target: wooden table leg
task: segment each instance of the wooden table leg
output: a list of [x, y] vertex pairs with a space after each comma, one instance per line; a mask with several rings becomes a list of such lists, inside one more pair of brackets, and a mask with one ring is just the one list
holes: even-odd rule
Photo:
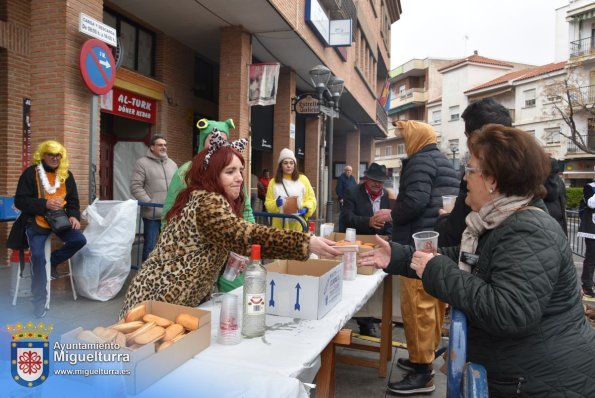
[[324, 349], [321, 354], [321, 366], [316, 377], [316, 398], [331, 398], [335, 396], [335, 368], [336, 364], [335, 355], [335, 345], [337, 344], [348, 345], [351, 341], [351, 335], [352, 331], [349, 329], [341, 329], [330, 343]]
[[383, 285], [383, 298], [382, 313], [381, 336], [380, 346], [379, 371], [379, 377], [386, 377], [387, 373], [387, 363], [392, 359], [392, 312], [393, 314], [392, 305], [392, 275], [388, 275], [384, 278]]

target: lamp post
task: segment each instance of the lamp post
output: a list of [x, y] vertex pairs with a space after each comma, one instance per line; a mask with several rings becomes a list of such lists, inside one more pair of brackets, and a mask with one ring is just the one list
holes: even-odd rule
[[455, 156], [459, 149], [458, 146], [458, 144], [454, 142], [451, 142], [450, 145], [450, 151], [452, 152], [452, 156], [453, 168], [457, 169], [456, 168], [455, 161]]
[[312, 83], [317, 91], [320, 108], [320, 113], [328, 117], [328, 138], [327, 142], [328, 154], [328, 198], [326, 212], [326, 222], [333, 222], [332, 180], [333, 178], [333, 127], [333, 119], [339, 117], [339, 100], [343, 90], [344, 84], [343, 79], [331, 75], [331, 71], [326, 67], [322, 65], [317, 65], [309, 71]]

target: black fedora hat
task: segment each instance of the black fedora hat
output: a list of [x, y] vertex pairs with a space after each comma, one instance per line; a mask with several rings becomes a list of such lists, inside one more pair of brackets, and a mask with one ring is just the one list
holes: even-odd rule
[[387, 180], [388, 178], [386, 170], [386, 168], [384, 165], [380, 165], [376, 163], [371, 163], [369, 167], [364, 173], [365, 176], [370, 179], [383, 182]]

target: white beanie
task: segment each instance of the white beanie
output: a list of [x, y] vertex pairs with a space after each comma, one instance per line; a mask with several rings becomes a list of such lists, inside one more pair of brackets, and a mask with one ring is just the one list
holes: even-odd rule
[[278, 164], [279, 164], [285, 159], [291, 159], [297, 164], [296, 158], [293, 151], [287, 148], [285, 148], [281, 150], [280, 155], [278, 160]]

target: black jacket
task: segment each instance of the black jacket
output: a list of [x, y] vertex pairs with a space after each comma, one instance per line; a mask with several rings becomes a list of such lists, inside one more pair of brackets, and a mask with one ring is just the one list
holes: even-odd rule
[[595, 209], [588, 206], [588, 200], [595, 195], [595, 182], [590, 182], [584, 186], [583, 191], [583, 197], [581, 200], [579, 207], [579, 215], [580, 221], [579, 228], [579, 232], [577, 236], [586, 238], [591, 239], [595, 239]]
[[[481, 235], [476, 253], [480, 256], [471, 273], [461, 271], [457, 266], [459, 247], [440, 248], [441, 254], [428, 262], [422, 277], [424, 289], [433, 296], [461, 310], [466, 315], [468, 328], [467, 360], [486, 366], [490, 397], [595, 397], [595, 330], [587, 323], [583, 310], [572, 253], [565, 235], [555, 220], [544, 211], [529, 209], [512, 215], [495, 228]], [[409, 265], [414, 248], [392, 244], [391, 263], [387, 269], [387, 273], [416, 276]], [[539, 200], [532, 204], [545, 210], [543, 202]], [[520, 395], [515, 393], [520, 382]]]
[[548, 177], [544, 185], [546, 189], [547, 193], [543, 200], [550, 215], [555, 219], [556, 219], [566, 234], [567, 234], [566, 205], [566, 188], [564, 183], [560, 176], [557, 174], [557, 170], [554, 170]]
[[442, 195], [457, 195], [459, 191], [459, 185], [456, 172], [451, 163], [444, 154], [440, 152], [434, 143], [426, 146], [409, 158], [403, 161], [398, 195], [392, 211], [393, 227], [392, 240], [398, 243], [407, 244], [412, 243], [412, 234], [423, 230], [433, 230], [438, 217], [438, 211], [442, 206]]
[[[27, 224], [33, 222], [36, 215], [44, 215], [47, 209], [46, 204], [47, 200], [39, 197], [36, 176], [37, 171], [35, 166], [30, 166], [20, 176], [17, 187], [15, 197], [15, 207], [22, 212], [18, 219], [13, 225], [8, 242], [8, 247], [14, 249], [27, 248], [27, 243], [24, 233]], [[69, 217], [74, 217], [80, 220], [80, 207], [77, 188], [75, 180], [69, 170], [69, 177], [65, 180], [66, 190], [66, 195], [65, 199], [66, 203], [65, 211]]]
[[[357, 234], [372, 235], [376, 234], [385, 235], [392, 235], [392, 224], [388, 223], [380, 230], [369, 227], [369, 220], [374, 214], [370, 198], [365, 188], [365, 182], [352, 187], [345, 191], [344, 201], [340, 216], [343, 220], [344, 228], [355, 228]], [[387, 189], [383, 189], [383, 195], [380, 200], [380, 209], [390, 209]], [[346, 232], [344, 230], [339, 232]]]
[[468, 190], [467, 189], [467, 184], [463, 176], [461, 178], [459, 191], [453, 210], [448, 214], [439, 217], [436, 223], [435, 229], [439, 234], [438, 243], [439, 247], [456, 246], [460, 244], [463, 232], [467, 226], [465, 220], [466, 216], [471, 212], [471, 209], [465, 202]]

